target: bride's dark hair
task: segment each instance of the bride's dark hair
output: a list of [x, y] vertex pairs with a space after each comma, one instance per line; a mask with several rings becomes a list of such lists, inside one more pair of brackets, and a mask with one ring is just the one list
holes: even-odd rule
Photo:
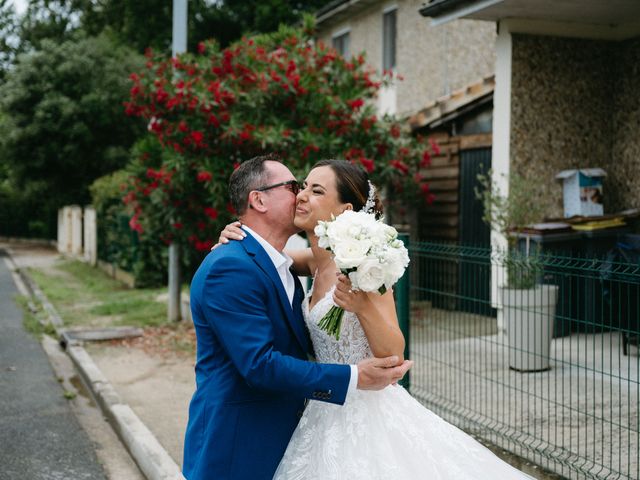
[[[359, 211], [364, 207], [367, 201], [369, 193], [369, 179], [368, 175], [364, 169], [346, 160], [340, 160], [328, 159], [317, 162], [312, 168], [327, 166], [332, 169], [336, 177], [336, 183], [339, 199], [341, 203], [352, 203], [354, 211]], [[374, 212], [377, 218], [383, 215], [383, 206], [380, 200], [376, 189], [374, 196]]]

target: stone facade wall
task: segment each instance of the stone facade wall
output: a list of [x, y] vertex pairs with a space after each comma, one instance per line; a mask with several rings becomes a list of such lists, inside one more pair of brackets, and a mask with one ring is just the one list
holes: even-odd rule
[[496, 35], [495, 23], [490, 22], [459, 20], [440, 26], [432, 27], [429, 19], [422, 17], [418, 11], [425, 0], [399, 0], [395, 2], [381, 1], [341, 22], [328, 22], [319, 26], [319, 39], [331, 46], [332, 34], [350, 28], [350, 50], [353, 55], [365, 50], [368, 63], [380, 72], [382, 64], [382, 25], [383, 11], [393, 5], [397, 6], [397, 24], [396, 71], [405, 78], [397, 83], [397, 115], [407, 116], [416, 112], [437, 98], [494, 73], [495, 67], [495, 56], [494, 47]]
[[616, 57], [615, 91], [613, 118], [612, 123], [614, 130], [612, 161], [608, 169], [607, 185], [615, 185], [609, 193], [609, 197], [613, 211], [629, 208], [640, 208], [640, 38], [635, 38], [621, 43], [617, 48]]
[[[613, 130], [611, 123], [612, 109], [612, 63], [609, 42], [599, 41], [513, 34], [510, 154], [512, 172], [519, 174], [539, 185], [539, 197], [553, 204], [549, 216], [562, 216], [562, 185], [553, 178], [559, 171], [572, 168], [601, 167], [610, 171]], [[604, 191], [605, 212], [610, 211], [611, 197], [609, 182], [605, 180]]]
[[553, 205], [551, 216], [562, 216], [562, 185], [553, 178], [560, 170], [572, 168], [601, 167], [608, 173], [604, 181], [604, 212], [609, 213], [640, 206], [640, 77], [640, 38], [620, 42], [523, 35], [513, 35], [511, 129], [511, 163], [513, 171], [539, 184], [539, 197], [550, 199]]

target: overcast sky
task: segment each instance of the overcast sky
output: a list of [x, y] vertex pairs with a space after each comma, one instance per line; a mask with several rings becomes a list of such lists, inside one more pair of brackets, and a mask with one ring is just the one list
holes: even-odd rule
[[29, 0], [14, 0], [14, 4], [18, 13], [20, 14], [23, 13], [26, 8], [28, 1]]

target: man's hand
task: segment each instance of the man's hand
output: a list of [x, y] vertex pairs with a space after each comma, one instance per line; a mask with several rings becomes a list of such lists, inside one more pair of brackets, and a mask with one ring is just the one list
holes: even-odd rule
[[363, 360], [357, 364], [358, 372], [358, 383], [357, 388], [363, 390], [380, 390], [391, 384], [396, 383], [403, 377], [413, 364], [412, 360], [405, 360], [402, 364], [398, 365], [399, 358], [395, 356], [384, 358], [371, 358]]

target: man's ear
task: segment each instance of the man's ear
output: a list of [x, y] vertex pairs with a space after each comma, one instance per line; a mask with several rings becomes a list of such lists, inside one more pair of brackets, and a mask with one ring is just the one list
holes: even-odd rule
[[266, 207], [263, 202], [262, 195], [257, 191], [252, 191], [249, 195], [248, 203], [250, 208], [257, 211], [262, 213], [266, 212]]

